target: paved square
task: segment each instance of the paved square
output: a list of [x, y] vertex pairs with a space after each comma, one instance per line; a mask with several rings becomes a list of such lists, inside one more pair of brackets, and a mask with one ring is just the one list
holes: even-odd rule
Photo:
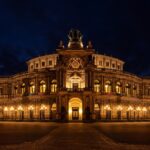
[[35, 122], [31, 123], [23, 122], [2, 122], [0, 125], [1, 130], [0, 131], [0, 149], [4, 150], [5, 149], [13, 149], [17, 150], [22, 149], [22, 150], [26, 149], [43, 150], [49, 149], [56, 150], [60, 149], [65, 150], [109, 150], [113, 149], [120, 150], [146, 150], [150, 149], [149, 137], [150, 133], [150, 123], [52, 123], [48, 122], [42, 123]]

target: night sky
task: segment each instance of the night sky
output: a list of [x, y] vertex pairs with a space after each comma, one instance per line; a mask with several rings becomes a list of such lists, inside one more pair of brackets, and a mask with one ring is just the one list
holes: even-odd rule
[[57, 47], [60, 40], [62, 40], [67, 44], [67, 34], [71, 28], [78, 28], [83, 34], [85, 44], [89, 40], [91, 40], [96, 51], [102, 54], [105, 54], [120, 58], [126, 62], [125, 70], [141, 76], [146, 76], [150, 75], [150, 0], [111, 0], [74, 0], [76, 1], [68, 0], [0, 0], [0, 75], [8, 75], [27, 70], [26, 69], [26, 61], [34, 57], [47, 54], [53, 53]]

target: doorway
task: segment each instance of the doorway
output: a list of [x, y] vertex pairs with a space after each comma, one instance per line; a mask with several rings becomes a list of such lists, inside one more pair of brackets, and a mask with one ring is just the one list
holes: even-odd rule
[[72, 120], [79, 120], [79, 107], [72, 107]]
[[82, 120], [82, 103], [81, 99], [77, 98], [73, 98], [69, 100], [69, 105], [68, 110], [69, 114], [68, 112], [69, 116], [68, 115], [69, 119], [70, 120]]

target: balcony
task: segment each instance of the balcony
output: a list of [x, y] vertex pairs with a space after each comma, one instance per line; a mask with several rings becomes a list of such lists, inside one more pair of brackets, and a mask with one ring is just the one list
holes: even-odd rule
[[69, 92], [83, 92], [84, 90], [84, 88], [67, 88], [66, 90]]

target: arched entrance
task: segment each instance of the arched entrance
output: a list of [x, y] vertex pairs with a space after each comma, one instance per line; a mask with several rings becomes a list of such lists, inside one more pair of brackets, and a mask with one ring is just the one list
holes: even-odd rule
[[81, 99], [77, 98], [73, 98], [69, 100], [68, 115], [69, 113], [69, 120], [82, 120], [82, 103]]

